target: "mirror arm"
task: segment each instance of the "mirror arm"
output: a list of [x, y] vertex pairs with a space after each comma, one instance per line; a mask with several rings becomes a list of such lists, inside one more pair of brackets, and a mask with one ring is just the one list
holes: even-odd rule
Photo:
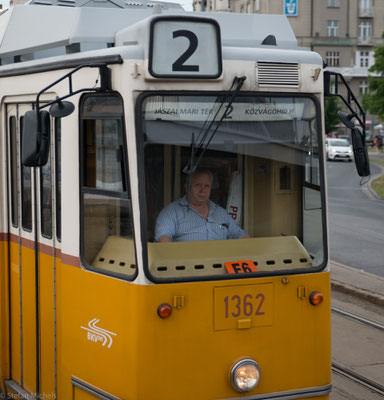
[[[80, 89], [76, 91], [70, 93], [64, 96], [60, 97], [58, 97], [54, 100], [41, 106], [39, 106], [39, 110], [41, 110], [54, 104], [66, 99], [79, 93], [88, 91], [99, 92], [101, 91], [100, 88], [83, 88], [85, 89]], [[38, 104], [36, 101], [36, 109], [38, 108]]]
[[[84, 64], [79, 66], [72, 71], [57, 80], [43, 89], [39, 92], [36, 98], [36, 109], [38, 113], [42, 108], [44, 108], [57, 102], [72, 96], [81, 92], [88, 91], [107, 91], [112, 89], [111, 84], [111, 70], [107, 66], [107, 64], [93, 63], [95, 64]], [[100, 80], [100, 87], [96, 88], [86, 88], [73, 91], [72, 84], [72, 75], [78, 71], [84, 68], [99, 68]], [[54, 101], [44, 105], [40, 107], [40, 96], [49, 89], [68, 78], [69, 84], [69, 94], [57, 99]]]
[[[360, 104], [342, 74], [330, 71], [324, 71], [324, 80], [325, 88], [324, 92], [325, 96], [338, 96], [352, 113], [354, 117], [358, 120], [363, 130], [364, 137], [365, 139], [366, 125], [366, 118], [365, 113]], [[343, 95], [339, 93], [339, 78], [347, 90], [348, 100], [345, 99]], [[331, 76], [335, 76], [335, 93], [331, 93], [329, 90]], [[358, 115], [352, 107], [353, 103], [358, 109], [360, 115]]]

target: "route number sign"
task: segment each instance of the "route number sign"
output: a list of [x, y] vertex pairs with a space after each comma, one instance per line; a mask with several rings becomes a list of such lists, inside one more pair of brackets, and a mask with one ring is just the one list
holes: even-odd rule
[[152, 76], [164, 78], [200, 78], [211, 79], [219, 77], [222, 72], [220, 29], [218, 24], [215, 20], [206, 18], [178, 17], [167, 16], [151, 20], [149, 51], [149, 71]]

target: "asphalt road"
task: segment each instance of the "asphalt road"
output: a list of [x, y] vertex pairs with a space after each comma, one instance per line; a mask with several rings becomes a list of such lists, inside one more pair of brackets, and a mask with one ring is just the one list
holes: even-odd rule
[[[354, 162], [336, 161], [327, 161], [328, 200], [329, 214], [330, 258], [335, 261], [377, 275], [384, 276], [384, 201], [375, 198], [365, 189], [360, 185], [361, 179], [357, 174]], [[379, 174], [380, 168], [371, 162], [371, 175]]]

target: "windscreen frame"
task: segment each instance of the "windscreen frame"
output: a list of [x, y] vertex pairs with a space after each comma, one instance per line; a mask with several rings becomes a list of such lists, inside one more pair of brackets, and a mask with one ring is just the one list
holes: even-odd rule
[[316, 114], [316, 131], [318, 132], [319, 156], [320, 180], [320, 192], [322, 208], [322, 238], [324, 255], [322, 263], [315, 267], [273, 271], [260, 271], [246, 274], [230, 275], [190, 276], [186, 278], [159, 278], [152, 275], [149, 269], [148, 260], [147, 229], [147, 203], [145, 183], [145, 145], [143, 132], [144, 124], [142, 117], [143, 105], [146, 98], [153, 96], [201, 96], [208, 97], [227, 96], [228, 92], [198, 91], [146, 91], [137, 96], [135, 108], [136, 135], [138, 174], [139, 203], [143, 205], [140, 211], [140, 217], [143, 267], [146, 278], [155, 283], [168, 283], [206, 281], [231, 280], [260, 277], [267, 277], [321, 272], [327, 267], [329, 259], [328, 246], [327, 208], [326, 195], [324, 148], [324, 138], [322, 132], [322, 124], [321, 120], [322, 112], [321, 106], [319, 100], [315, 95], [310, 93], [262, 92], [241, 92], [237, 97], [242, 97], [297, 98], [308, 98], [312, 100], [315, 106]]

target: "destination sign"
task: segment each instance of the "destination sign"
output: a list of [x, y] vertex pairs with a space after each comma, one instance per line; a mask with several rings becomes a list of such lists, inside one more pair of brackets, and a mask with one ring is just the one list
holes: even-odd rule
[[145, 112], [145, 120], [167, 120], [171, 121], [180, 120], [191, 121], [212, 120], [216, 115], [216, 120], [220, 119], [225, 113], [224, 120], [229, 121], [273, 121], [299, 119], [303, 117], [304, 104], [270, 103], [251, 104], [245, 103], [233, 103], [227, 110], [225, 104], [220, 110], [220, 105], [216, 103], [212, 104], [207, 103], [169, 102], [153, 101], [146, 103]]

